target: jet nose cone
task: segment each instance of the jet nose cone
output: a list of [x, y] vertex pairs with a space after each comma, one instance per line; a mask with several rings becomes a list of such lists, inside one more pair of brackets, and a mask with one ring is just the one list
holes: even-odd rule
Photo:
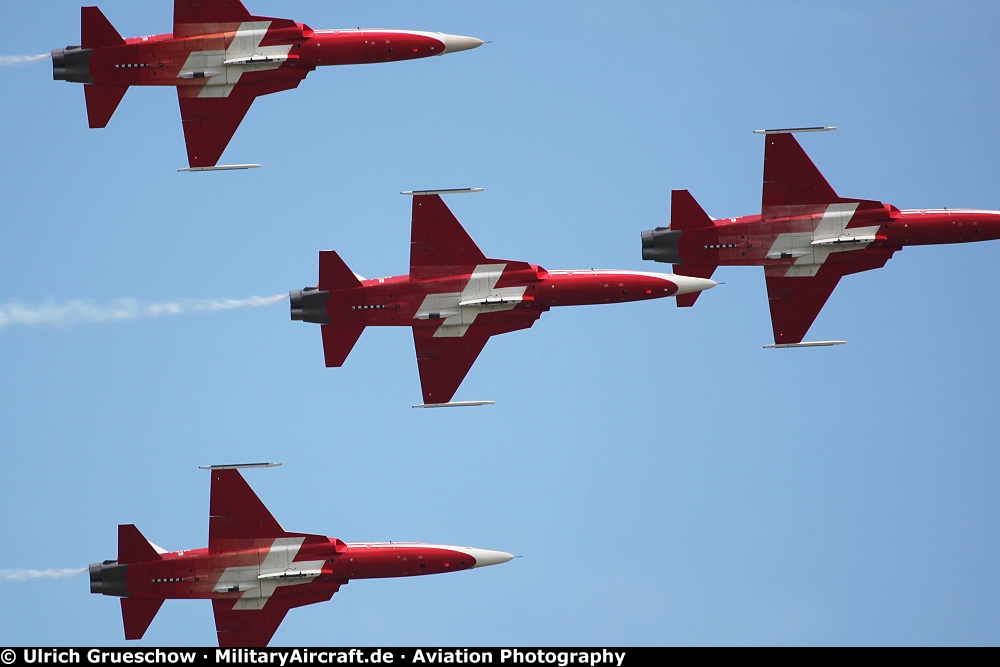
[[443, 34], [439, 37], [445, 42], [445, 48], [443, 54], [473, 49], [479, 47], [484, 43], [483, 40], [473, 37]]
[[709, 289], [717, 285], [716, 282], [710, 279], [686, 276], [675, 275], [670, 278], [677, 285], [678, 290], [674, 296], [698, 292]]
[[476, 562], [475, 568], [505, 563], [513, 559], [514, 555], [504, 552], [470, 548], [469, 553], [475, 558]]

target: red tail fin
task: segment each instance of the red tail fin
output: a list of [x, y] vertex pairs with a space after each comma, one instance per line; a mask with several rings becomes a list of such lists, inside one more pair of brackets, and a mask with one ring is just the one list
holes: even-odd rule
[[332, 291], [362, 287], [361, 283], [357, 277], [335, 251], [321, 251], [319, 255], [319, 281], [318, 286], [319, 290]]
[[87, 106], [89, 124], [89, 128], [105, 128], [129, 87], [129, 86], [85, 84], [84, 88]]
[[104, 15], [98, 7], [94, 6], [81, 7], [81, 47], [87, 49], [116, 46], [125, 44], [125, 41]]
[[[341, 367], [365, 328], [364, 326], [350, 326], [323, 324], [321, 327], [326, 367]], [[319, 290], [333, 292], [362, 287], [362, 283], [335, 251], [321, 251], [319, 259]]]
[[[678, 275], [710, 279], [718, 266], [701, 265], [673, 264], [673, 273]], [[692, 307], [696, 301], [701, 292], [695, 292], [677, 296], [675, 300], [678, 307]]]
[[137, 640], [142, 638], [164, 601], [164, 599], [120, 598], [125, 636], [126, 640]]
[[124, 564], [155, 561], [162, 560], [160, 556], [149, 542], [133, 524], [118, 525], [118, 564]]
[[671, 217], [670, 226], [671, 230], [678, 231], [710, 227], [714, 226], [714, 222], [687, 190], [673, 190], [671, 201]]
[[341, 367], [366, 327], [363, 326], [321, 325], [323, 343], [326, 367]]
[[[648, 258], [663, 262], [671, 262], [675, 274], [709, 279], [717, 267], [709, 265], [695, 265], [682, 263], [680, 245], [685, 236], [685, 231], [708, 229], [714, 227], [715, 223], [687, 190], [673, 190], [671, 198], [671, 219], [669, 229], [659, 229], [643, 233], [643, 259]], [[692, 307], [701, 292], [695, 292], [676, 297], [677, 307]]]

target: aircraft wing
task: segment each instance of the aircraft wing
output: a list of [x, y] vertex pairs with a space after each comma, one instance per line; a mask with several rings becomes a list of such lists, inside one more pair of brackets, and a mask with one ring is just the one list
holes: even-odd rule
[[269, 74], [272, 79], [280, 74], [281, 80], [256, 83], [250, 81], [237, 83], [228, 91], [228, 95], [204, 97], [198, 95], [209, 87], [188, 86], [178, 87], [178, 98], [190, 167], [211, 167], [216, 165], [238, 127], [255, 99], [259, 96], [296, 88], [308, 73], [306, 69], [283, 69], [266, 72], [244, 74], [242, 78], [246, 80], [253, 79], [252, 74], [258, 74], [257, 79]]
[[438, 194], [413, 196], [412, 206], [410, 276], [416, 278], [431, 278], [465, 272], [471, 266], [488, 263], [487, 259]]
[[771, 266], [764, 268], [775, 344], [800, 343], [842, 276], [883, 267], [898, 248], [869, 248], [864, 250], [831, 254], [815, 274], [811, 276], [788, 276], [789, 265]]
[[532, 270], [528, 263], [512, 260], [487, 258], [438, 194], [418, 194], [413, 196], [411, 229], [410, 276], [416, 279], [430, 279], [472, 272], [474, 267], [484, 264], [506, 264], [506, 271]]
[[174, 0], [174, 24], [173, 33], [175, 38], [210, 34], [219, 32], [228, 25], [238, 24], [251, 20], [251, 14], [239, 0]]
[[766, 219], [777, 216], [802, 214], [823, 211], [830, 204], [842, 201], [791, 133], [766, 135], [762, 197], [762, 217]]
[[[460, 336], [434, 336], [439, 328], [431, 326], [413, 326], [413, 334], [424, 403], [429, 404], [446, 403], [450, 401], [480, 353], [491, 336], [531, 327], [544, 310], [518, 310], [503, 312], [504, 322], [475, 322]], [[490, 315], [485, 314], [476, 319], [486, 320]]]
[[249, 486], [237, 470], [232, 469], [211, 470], [210, 514], [208, 547], [210, 551], [225, 551], [233, 548], [233, 542], [237, 540], [256, 540], [275, 539], [288, 535]]
[[174, 20], [173, 37], [178, 38], [212, 34], [236, 29], [240, 24], [249, 22], [270, 21], [272, 27], [286, 27], [296, 25], [292, 20], [253, 16], [239, 0], [174, 0]]
[[305, 533], [289, 532], [284, 530], [236, 469], [212, 469], [208, 547], [210, 552], [216, 553], [245, 548], [261, 542], [271, 542], [279, 538], [302, 538], [302, 544], [318, 543], [325, 544], [329, 541], [325, 536]]
[[[309, 592], [302, 594], [296, 594], [293, 587], [280, 587], [260, 610], [234, 609], [237, 599], [232, 598], [220, 599], [212, 599], [219, 647], [266, 647], [289, 610], [293, 608], [330, 600], [344, 582], [333, 582], [320, 584], [311, 584]], [[319, 590], [312, 590], [318, 586]]]

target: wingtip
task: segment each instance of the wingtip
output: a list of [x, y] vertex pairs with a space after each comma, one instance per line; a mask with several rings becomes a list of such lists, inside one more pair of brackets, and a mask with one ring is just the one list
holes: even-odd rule
[[764, 129], [754, 130], [753, 133], [766, 135], [799, 133], [832, 131], [839, 128], [836, 126], [817, 126], [815, 127], [783, 128], [773, 129]]

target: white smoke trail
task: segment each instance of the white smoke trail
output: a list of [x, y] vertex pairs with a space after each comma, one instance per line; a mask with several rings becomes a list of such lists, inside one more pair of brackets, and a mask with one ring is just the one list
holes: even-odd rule
[[87, 572], [87, 568], [80, 568], [78, 569], [47, 569], [43, 570], [25, 569], [0, 569], [0, 580], [18, 582], [22, 582], [37, 579], [57, 579], [81, 575]]
[[50, 54], [46, 53], [47, 54], [10, 56], [0, 56], [0, 66], [11, 66], [29, 63], [36, 62], [50, 58]]
[[86, 300], [75, 300], [59, 303], [48, 301], [40, 306], [27, 306], [17, 302], [10, 302], [0, 306], [0, 331], [9, 326], [68, 326], [79, 323], [102, 323], [151, 318], [197, 312], [207, 312], [267, 306], [287, 299], [286, 294], [267, 297], [252, 297], [244, 299], [227, 299], [223, 300], [209, 299], [196, 300], [192, 299], [160, 303], [142, 303], [133, 299], [119, 299], [102, 306]]

